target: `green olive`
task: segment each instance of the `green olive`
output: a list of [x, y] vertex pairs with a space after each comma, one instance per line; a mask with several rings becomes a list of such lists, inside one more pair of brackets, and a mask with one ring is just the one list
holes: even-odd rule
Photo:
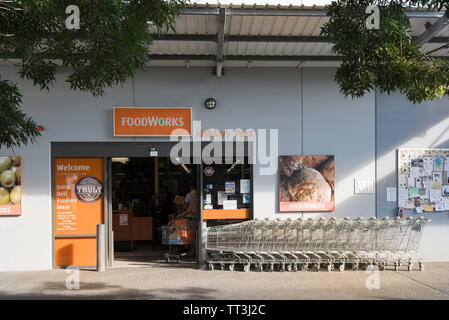
[[9, 202], [9, 194], [8, 190], [2, 187], [0, 187], [0, 205], [7, 205]]
[[11, 159], [8, 157], [0, 157], [0, 172], [1, 172], [10, 168], [11, 164]]
[[21, 186], [15, 186], [10, 193], [10, 198], [11, 202], [16, 205], [21, 204]]
[[20, 163], [21, 157], [10, 157], [13, 166], [20, 166]]
[[3, 187], [8, 188], [13, 187], [15, 183], [16, 177], [14, 173], [10, 170], [4, 170], [0, 175], [0, 183]]
[[15, 173], [17, 180], [17, 184], [21, 184], [21, 168], [19, 167], [17, 167], [17, 171], [16, 169]]
[[12, 166], [11, 169], [12, 172], [14, 173], [17, 180], [17, 184], [20, 184], [21, 182], [21, 172], [20, 174], [21, 169], [20, 167]]

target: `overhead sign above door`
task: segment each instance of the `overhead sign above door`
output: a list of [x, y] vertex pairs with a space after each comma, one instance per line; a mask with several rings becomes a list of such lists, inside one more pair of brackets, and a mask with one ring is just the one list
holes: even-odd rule
[[120, 107], [113, 110], [114, 120], [114, 136], [163, 136], [178, 135], [180, 136], [191, 135], [192, 119], [190, 107], [156, 108], [146, 108]]

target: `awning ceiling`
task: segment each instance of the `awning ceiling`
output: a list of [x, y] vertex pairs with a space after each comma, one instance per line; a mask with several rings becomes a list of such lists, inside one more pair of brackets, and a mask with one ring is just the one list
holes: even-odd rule
[[[177, 19], [173, 31], [164, 32], [160, 35], [154, 34], [154, 40], [149, 49], [151, 59], [150, 66], [176, 66], [181, 67], [216, 66], [219, 76], [223, 67], [290, 67], [313, 66], [337, 66], [342, 59], [332, 53], [332, 44], [320, 35], [321, 26], [328, 20], [325, 6], [247, 4], [233, 5], [225, 5], [217, 3], [193, 4], [183, 10]], [[431, 12], [415, 8], [409, 8], [406, 13], [410, 18], [414, 37], [423, 43], [422, 50], [429, 51], [449, 42], [449, 24], [443, 13]], [[439, 56], [449, 56], [448, 49], [434, 53]], [[15, 60], [0, 61], [0, 64], [15, 64]], [[277, 0], [281, 3], [288, 3], [288, 0]], [[306, 0], [299, 1], [302, 5]], [[326, 4], [326, 0], [320, 2]]]
[[[331, 66], [338, 65], [340, 58], [335, 56], [332, 52], [332, 44], [328, 43], [320, 34], [321, 27], [328, 19], [325, 7], [249, 5], [221, 5], [195, 4], [185, 9], [175, 23], [175, 31], [170, 31], [156, 38], [150, 49], [152, 61], [149, 65], [186, 66], [215, 65], [217, 61], [225, 66], [282, 66], [291, 67], [308, 65], [315, 66]], [[407, 13], [411, 20], [413, 35], [417, 38], [427, 30], [425, 26], [433, 25], [443, 17], [442, 13], [425, 11], [420, 9], [408, 9]], [[449, 28], [448, 24], [443, 24], [423, 45], [422, 50], [430, 51], [449, 41]], [[224, 40], [222, 45], [223, 61], [217, 59], [220, 43], [218, 36], [221, 27], [223, 28]], [[440, 50], [434, 55], [443, 56], [449, 56], [448, 50]], [[219, 24], [220, 14], [225, 16], [224, 26]]]

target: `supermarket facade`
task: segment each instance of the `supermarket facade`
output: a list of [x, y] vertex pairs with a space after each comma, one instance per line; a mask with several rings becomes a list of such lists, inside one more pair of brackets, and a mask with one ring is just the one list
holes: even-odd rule
[[[0, 65], [1, 78], [17, 81], [23, 94], [23, 110], [43, 127], [42, 136], [33, 144], [12, 150], [4, 148], [0, 149], [0, 157], [21, 157], [22, 202], [20, 215], [0, 216], [0, 270], [44, 270], [66, 265], [89, 265], [93, 257], [79, 252], [95, 252], [95, 228], [98, 223], [105, 223], [109, 256], [113, 253], [113, 223], [128, 227], [133, 217], [122, 212], [114, 223], [112, 212], [127, 206], [150, 212], [134, 194], [130, 205], [119, 199], [123, 187], [127, 192], [139, 182], [115, 183], [112, 176], [115, 172], [122, 182], [131, 171], [120, 171], [123, 163], [134, 163], [136, 168], [149, 167], [157, 171], [158, 184], [145, 180], [144, 169], [136, 169], [133, 178], [148, 184], [153, 196], [165, 192], [158, 187], [179, 191], [181, 184], [197, 183], [200, 218], [205, 222], [269, 218], [326, 217], [395, 217], [398, 213], [398, 201], [403, 201], [400, 194], [399, 150], [416, 148], [429, 150], [449, 148], [449, 100], [445, 98], [414, 105], [399, 93], [388, 95], [374, 92], [359, 99], [346, 98], [340, 94], [334, 75], [339, 62], [329, 52], [329, 45], [318, 40], [319, 27], [325, 17], [316, 10], [290, 9], [290, 13], [279, 8], [270, 12], [261, 10], [227, 11], [225, 34], [234, 37], [234, 42], [229, 37], [220, 53], [220, 43], [193, 35], [192, 26], [201, 32], [206, 20], [215, 19], [218, 36], [222, 10], [215, 8], [196, 7], [184, 12], [185, 30], [181, 30], [183, 23], [179, 23], [178, 38], [169, 35], [153, 44], [153, 60], [148, 68], [139, 72], [122, 87], [109, 88], [103, 97], [95, 98], [88, 94], [72, 91], [64, 81], [65, 71], [59, 72], [54, 88], [48, 92], [41, 91], [30, 82], [19, 79], [13, 61]], [[187, 125], [189, 135], [194, 135], [193, 123], [200, 123], [202, 130], [213, 128], [221, 132], [227, 129], [257, 132], [256, 146], [260, 142], [262, 129], [266, 130], [266, 154], [276, 157], [264, 162], [258, 157], [253, 164], [241, 165], [235, 179], [217, 177], [221, 171], [235, 170], [235, 157], [227, 164], [183, 163], [191, 174], [171, 177], [168, 160], [175, 142], [163, 132], [118, 131], [117, 110], [143, 110], [147, 116], [156, 115], [181, 127]], [[333, 203], [320, 211], [308, 211], [302, 207], [284, 211], [278, 156], [332, 156], [333, 175], [329, 202]], [[419, 251], [426, 260], [449, 260], [449, 210], [417, 212], [405, 209], [405, 216], [425, 216], [432, 220], [424, 231]], [[71, 182], [77, 188], [76, 200], [81, 202], [70, 218], [61, 218], [64, 208]], [[419, 35], [426, 21], [436, 21], [439, 16], [419, 14], [412, 15], [412, 23]], [[251, 32], [257, 34], [270, 32], [269, 39], [244, 38], [246, 19], [253, 21]], [[217, 193], [214, 185], [221, 185], [226, 195], [236, 193], [217, 209], [214, 203]], [[62, 171], [83, 171], [98, 179], [69, 182], [71, 175]], [[141, 230], [136, 240], [156, 240], [154, 215], [150, 235]], [[280, 35], [278, 27], [287, 35], [298, 35], [297, 41], [277, 39], [272, 34]], [[242, 156], [247, 160], [251, 152], [250, 143], [245, 143]], [[275, 159], [276, 171], [272, 174], [263, 173]], [[75, 228], [60, 228], [61, 220], [74, 224]], [[211, 97], [216, 103], [215, 108], [208, 109], [205, 103]], [[270, 129], [274, 129], [277, 135], [275, 143], [270, 142]], [[135, 216], [145, 226], [147, 213]], [[209, 58], [218, 51], [225, 59]], [[269, 32], [263, 29], [269, 22], [271, 26]], [[307, 34], [314, 39], [299, 39]]]

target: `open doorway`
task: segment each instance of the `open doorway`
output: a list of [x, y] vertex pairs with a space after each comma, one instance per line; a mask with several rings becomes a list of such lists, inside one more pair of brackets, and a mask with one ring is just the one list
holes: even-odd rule
[[195, 165], [173, 164], [169, 157], [131, 158], [112, 158], [111, 179], [112, 224], [113, 236], [114, 266], [134, 267], [161, 264], [174, 266], [173, 262], [180, 266], [196, 266], [196, 232], [199, 216], [197, 174]]

